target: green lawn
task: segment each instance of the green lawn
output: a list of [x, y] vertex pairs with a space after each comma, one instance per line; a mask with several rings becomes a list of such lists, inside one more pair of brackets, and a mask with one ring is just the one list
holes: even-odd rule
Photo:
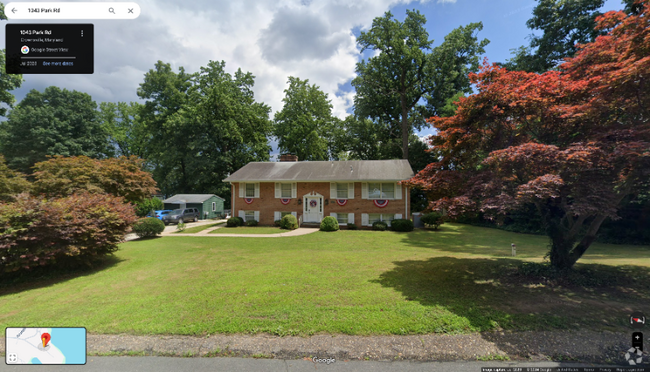
[[219, 223], [209, 224], [187, 228], [183, 231], [175, 231], [175, 233], [182, 233], [184, 234], [197, 233], [207, 229], [210, 228], [225, 224], [225, 222], [221, 222]]
[[[358, 231], [318, 232], [302, 236], [269, 239], [263, 238], [166, 237], [124, 243], [111, 262], [101, 269], [56, 280], [46, 280], [0, 289], [0, 324], [19, 326], [85, 326], [90, 333], [172, 334], [256, 333], [309, 335], [318, 333], [370, 335], [381, 334], [465, 333], [503, 328], [513, 330], [574, 328], [623, 330], [630, 311], [646, 308], [650, 300], [650, 247], [595, 244], [581, 261], [581, 269], [597, 270], [611, 283], [607, 286], [552, 286], [514, 279], [506, 274], [523, 261], [541, 261], [548, 243], [545, 237], [456, 224], [445, 224], [437, 231], [420, 230], [409, 233]], [[518, 258], [510, 258], [510, 243], [518, 244]], [[624, 274], [632, 276], [635, 282], [619, 280]]]
[[261, 227], [263, 226], [255, 227], [242, 226], [238, 227], [225, 227], [209, 232], [212, 234], [276, 234], [289, 232], [291, 230], [284, 230], [277, 227]]

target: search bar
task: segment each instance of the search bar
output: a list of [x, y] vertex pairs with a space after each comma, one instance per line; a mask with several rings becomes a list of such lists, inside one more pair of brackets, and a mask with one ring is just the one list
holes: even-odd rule
[[34, 19], [38, 20], [47, 19], [136, 19], [140, 14], [140, 8], [138, 4], [131, 2], [11, 2], [5, 5], [5, 13], [8, 19]]

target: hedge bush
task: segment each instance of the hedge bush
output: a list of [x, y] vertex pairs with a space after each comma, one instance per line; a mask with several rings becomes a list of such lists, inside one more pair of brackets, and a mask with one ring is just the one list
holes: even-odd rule
[[52, 265], [64, 269], [82, 266], [92, 266], [98, 260], [111, 253], [115, 252], [132, 225], [137, 219], [132, 205], [124, 202], [123, 197], [116, 197], [105, 194], [91, 194], [83, 192], [59, 199], [44, 199], [22, 194], [17, 196], [13, 203], [0, 203], [0, 258], [4, 272], [14, 272], [28, 270], [33, 267]]
[[348, 223], [347, 226], [348, 230], [357, 230], [358, 228], [356, 224], [352, 223]]
[[434, 229], [437, 229], [440, 225], [444, 223], [444, 218], [442, 214], [438, 212], [430, 212], [432, 213], [425, 214], [421, 217], [421, 221], [426, 225], [434, 227]]
[[132, 230], [137, 236], [141, 238], [148, 237], [152, 237], [164, 232], [165, 226], [163, 222], [157, 218], [152, 217], [148, 217], [136, 221], [133, 225]]
[[275, 219], [274, 224], [276, 227], [280, 227], [281, 225], [281, 220], [276, 220]]
[[296, 217], [290, 214], [289, 215], [285, 215], [281, 220], [281, 226], [279, 226], [283, 229], [294, 230], [298, 228], [298, 222]]
[[244, 222], [242, 218], [238, 217], [232, 217], [227, 220], [226, 225], [228, 227], [234, 227], [243, 226], [243, 224]]
[[338, 231], [339, 229], [339, 225], [337, 219], [331, 216], [327, 216], [321, 221], [320, 230], [323, 231]]
[[251, 220], [246, 222], [246, 226], [255, 227], [253, 226], [258, 226], [258, 221], [254, 220]]
[[377, 221], [372, 224], [372, 229], [376, 231], [383, 231], [387, 230], [388, 226], [386, 222], [381, 221]]
[[391, 228], [393, 231], [404, 232], [409, 232], [414, 230], [414, 226], [413, 221], [406, 219], [396, 219], [391, 221]]

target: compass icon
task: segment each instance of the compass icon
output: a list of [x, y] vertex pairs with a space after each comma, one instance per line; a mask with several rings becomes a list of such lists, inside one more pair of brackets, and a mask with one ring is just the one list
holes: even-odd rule
[[635, 312], [630, 315], [629, 322], [630, 320], [630, 325], [634, 328], [643, 328], [646, 322], [646, 319], [643, 313], [639, 312]]

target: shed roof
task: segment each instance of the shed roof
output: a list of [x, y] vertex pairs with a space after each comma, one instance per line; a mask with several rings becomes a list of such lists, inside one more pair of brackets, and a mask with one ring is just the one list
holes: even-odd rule
[[214, 197], [224, 200], [224, 199], [216, 195], [212, 194], [177, 194], [163, 201], [165, 203], [175, 204], [182, 203], [202, 203], [211, 198]]
[[402, 159], [398, 160], [366, 160], [344, 161], [314, 161], [292, 162], [252, 162], [243, 167], [225, 179], [224, 182], [280, 181], [385, 181], [392, 181], [405, 180], [414, 176], [413, 170], [407, 160]]

